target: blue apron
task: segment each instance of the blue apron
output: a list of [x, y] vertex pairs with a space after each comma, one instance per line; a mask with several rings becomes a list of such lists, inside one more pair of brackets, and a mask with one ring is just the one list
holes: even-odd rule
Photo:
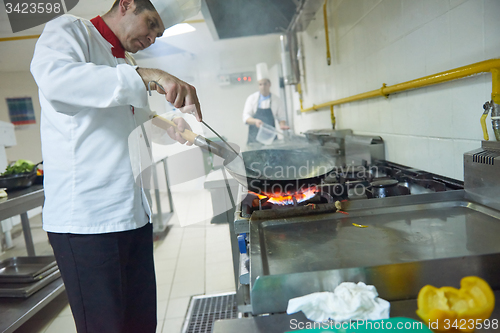
[[[256, 112], [252, 117], [256, 119], [262, 120], [263, 122], [264, 123], [270, 126], [275, 127], [275, 121], [274, 117], [272, 113], [271, 104], [271, 99], [270, 101], [269, 108], [263, 109], [259, 107], [258, 107]], [[257, 134], [259, 129], [257, 126], [253, 125], [249, 125], [248, 139], [247, 144], [257, 142], [256, 139]]]

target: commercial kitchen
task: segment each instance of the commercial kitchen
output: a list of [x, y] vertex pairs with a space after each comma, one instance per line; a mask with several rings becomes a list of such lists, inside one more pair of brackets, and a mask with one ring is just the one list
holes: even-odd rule
[[[155, 143], [149, 156], [153, 218], [158, 305], [158, 332], [273, 333], [316, 327], [304, 312], [286, 313], [291, 299], [319, 292], [333, 292], [342, 282], [362, 282], [375, 287], [379, 297], [390, 303], [390, 317], [419, 322], [417, 297], [424, 286], [460, 288], [461, 278], [475, 276], [487, 282], [495, 297], [500, 295], [500, 169], [500, 0], [201, 0], [201, 12], [169, 30], [150, 47], [133, 55], [140, 67], [159, 68], [197, 87], [205, 124], [198, 123], [192, 115], [184, 115], [198, 141], [192, 146]], [[0, 201], [1, 234], [0, 272], [17, 258], [48, 268], [30, 287], [9, 289], [10, 280], [0, 281], [0, 332], [76, 332], [61, 277], [50, 259], [53, 251], [41, 226], [43, 184], [29, 186], [9, 191]], [[37, 86], [29, 70], [35, 46], [44, 24], [13, 33], [5, 10], [0, 7], [0, 171], [17, 160], [42, 161], [40, 133], [41, 111]], [[248, 125], [241, 119], [247, 97], [258, 90], [263, 68], [284, 113], [289, 129], [281, 129], [276, 121], [277, 136], [267, 144], [247, 144]], [[81, 0], [66, 12], [87, 19], [104, 14], [113, 5], [113, 0]], [[160, 93], [149, 96], [150, 108], [161, 115], [174, 109]], [[494, 307], [483, 327], [477, 326], [475, 332], [488, 332], [498, 327], [500, 306]], [[33, 114], [24, 123], [13, 118], [14, 103], [20, 103]], [[242, 152], [235, 157], [222, 140]], [[148, 133], [162, 138], [164, 133], [153, 128]], [[230, 165], [245, 160], [243, 171]], [[290, 168], [308, 172], [290, 175]], [[277, 176], [278, 169], [289, 174]]]

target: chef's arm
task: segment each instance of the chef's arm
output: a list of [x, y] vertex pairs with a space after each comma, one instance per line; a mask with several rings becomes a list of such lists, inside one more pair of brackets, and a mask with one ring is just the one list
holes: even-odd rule
[[247, 117], [246, 124], [253, 125], [257, 126], [259, 129], [263, 122], [262, 120], [251, 117], [249, 117], [248, 119]]
[[[199, 122], [202, 120], [201, 110], [196, 91], [194, 87], [172, 75], [159, 69], [137, 67], [137, 72], [141, 77], [147, 89], [150, 82], [154, 81], [161, 85], [163, 88], [158, 87], [155, 83], [151, 83], [151, 89], [155, 89], [159, 94], [165, 94], [166, 100], [174, 105], [174, 107], [179, 108], [194, 105], [193, 112]], [[187, 113], [192, 112], [185, 108]]]

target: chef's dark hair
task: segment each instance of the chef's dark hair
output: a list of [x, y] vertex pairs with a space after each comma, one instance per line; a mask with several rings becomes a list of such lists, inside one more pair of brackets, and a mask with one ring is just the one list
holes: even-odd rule
[[[136, 10], [133, 12], [136, 14], [138, 14], [145, 10], [155, 11], [156, 10], [152, 3], [148, 0], [133, 0], [136, 6]], [[111, 11], [115, 10], [118, 6], [120, 2], [120, 0], [116, 0], [113, 5], [111, 9]]]

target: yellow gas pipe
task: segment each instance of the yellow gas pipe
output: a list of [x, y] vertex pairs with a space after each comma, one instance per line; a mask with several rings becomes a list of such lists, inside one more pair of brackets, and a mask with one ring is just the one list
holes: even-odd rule
[[325, 33], [326, 43], [326, 47], [327, 55], [326, 53], [327, 59], [327, 65], [330, 66], [331, 64], [331, 57], [329, 39], [328, 23], [327, 6], [327, 1], [329, 0], [325, 0], [323, 7], [324, 21]]
[[492, 98], [496, 103], [500, 104], [500, 74], [497, 72], [500, 67], [500, 59], [492, 59], [461, 67], [447, 71], [390, 86], [385, 85], [378, 89], [328, 102], [316, 105], [305, 109], [301, 108], [301, 112], [308, 112], [313, 111], [333, 105], [338, 105], [352, 102], [360, 100], [384, 96], [385, 97], [395, 93], [441, 83], [491, 71], [493, 75], [493, 87]]
[[335, 129], [336, 125], [336, 119], [334, 113], [334, 106], [332, 105], [330, 106], [330, 110], [331, 118], [332, 128]]
[[[301, 102], [301, 112], [306, 112], [315, 111], [329, 106], [332, 111], [334, 105], [339, 105], [361, 100], [384, 96], [387, 97], [391, 94], [441, 83], [484, 73], [491, 72], [492, 76], [492, 91], [491, 98], [494, 103], [500, 105], [500, 59], [492, 59], [446, 71], [405, 82], [390, 86], [388, 86], [384, 83], [380, 89], [378, 89], [316, 105], [314, 103], [312, 107], [304, 109]], [[481, 123], [485, 140], [489, 139], [487, 131], [486, 122], [487, 112], [481, 116]], [[495, 135], [498, 136], [498, 130]]]

